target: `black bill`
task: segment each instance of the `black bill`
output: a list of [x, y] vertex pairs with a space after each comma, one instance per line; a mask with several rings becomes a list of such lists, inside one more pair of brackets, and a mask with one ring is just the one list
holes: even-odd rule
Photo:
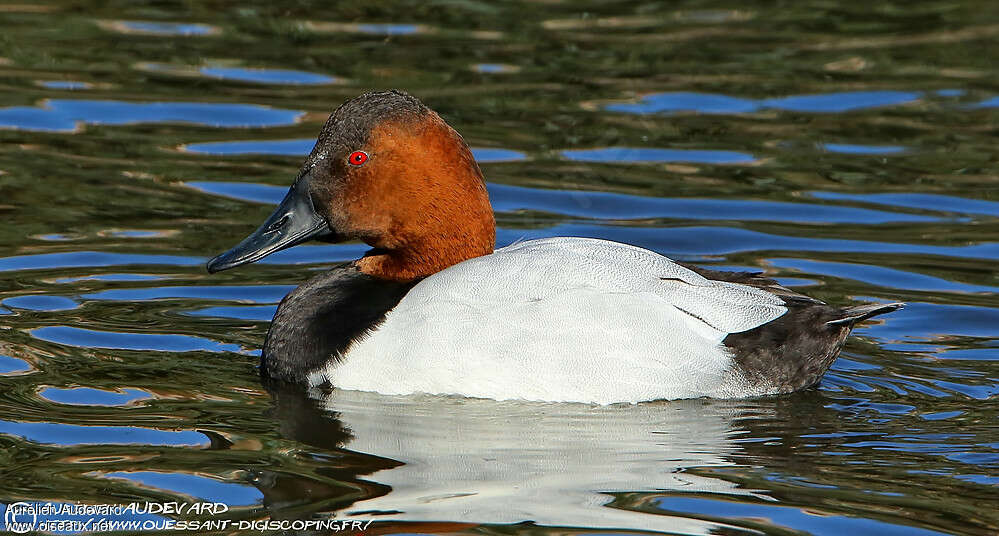
[[260, 227], [236, 246], [210, 260], [207, 264], [208, 273], [213, 273], [254, 262], [263, 258], [270, 254], [316, 238], [330, 238], [333, 234], [329, 229], [326, 222], [316, 211], [309, 193], [309, 185], [310, 175], [306, 174], [296, 181], [277, 208]]

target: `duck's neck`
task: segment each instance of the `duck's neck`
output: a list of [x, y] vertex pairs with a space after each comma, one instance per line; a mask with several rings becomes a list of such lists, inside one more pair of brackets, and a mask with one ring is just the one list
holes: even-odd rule
[[395, 249], [374, 249], [355, 263], [361, 272], [379, 279], [400, 282], [412, 281], [424, 278], [465, 260], [493, 253], [495, 239], [494, 228], [490, 224], [488, 233], [484, 230], [476, 233], [464, 233], [431, 241], [424, 241]]

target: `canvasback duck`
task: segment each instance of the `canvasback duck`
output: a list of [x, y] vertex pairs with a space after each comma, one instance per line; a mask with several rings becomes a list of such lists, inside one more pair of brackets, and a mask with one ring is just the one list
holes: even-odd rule
[[596, 403], [601, 404], [701, 397], [731, 398], [786, 393], [815, 385], [837, 356], [856, 322], [902, 307], [897, 303], [835, 307], [792, 291], [755, 273], [715, 271], [676, 262], [650, 250], [606, 240], [564, 237], [525, 241], [495, 250], [495, 221], [482, 174], [463, 138], [438, 115], [414, 97], [399, 91], [369, 92], [344, 103], [331, 114], [291, 188], [274, 213], [250, 236], [206, 265], [212, 273], [259, 260], [272, 253], [312, 239], [331, 241], [360, 240], [373, 247], [361, 259], [319, 274], [288, 294], [280, 303], [265, 340], [261, 371], [273, 379], [389, 394], [430, 393], [484, 398]]

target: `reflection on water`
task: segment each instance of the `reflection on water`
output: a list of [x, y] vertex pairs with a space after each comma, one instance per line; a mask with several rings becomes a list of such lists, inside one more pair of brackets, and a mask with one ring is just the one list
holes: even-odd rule
[[306, 84], [311, 85], [332, 83], [336, 79], [318, 74], [298, 71], [278, 69], [254, 69], [227, 67], [203, 67], [199, 71], [207, 76], [219, 78], [250, 82], [276, 84]]
[[180, 23], [145, 21], [101, 21], [100, 26], [105, 29], [124, 33], [143, 34], [162, 36], [188, 36], [211, 35], [219, 32], [218, 28], [210, 25], [194, 23]]
[[0, 355], [0, 374], [8, 375], [6, 374], [22, 373], [31, 370], [31, 366], [23, 360], [4, 355]]
[[71, 388], [67, 389], [53, 388], [46, 388], [39, 392], [39, 396], [50, 401], [63, 404], [94, 405], [102, 405], [115, 406], [124, 405], [140, 399], [146, 398], [150, 395], [142, 390], [124, 389], [120, 392], [115, 392], [89, 388]]
[[74, 309], [79, 305], [74, 301], [66, 297], [58, 296], [32, 295], [27, 295], [5, 299], [2, 303], [8, 307], [41, 311], [57, 311]]
[[52, 80], [54, 81], [40, 81], [39, 84], [46, 88], [52, 89], [71, 90], [78, 90], [89, 89], [93, 87], [90, 83], [74, 81]]
[[587, 162], [631, 162], [635, 163], [646, 162], [671, 162], [717, 164], [726, 164], [749, 163], [755, 160], [752, 155], [733, 151], [722, 151], [683, 149], [659, 149], [616, 147], [582, 150], [568, 150], [561, 153], [570, 160], [577, 160]]
[[999, 216], [999, 202], [995, 201], [977, 200], [944, 195], [913, 193], [881, 193], [860, 195], [836, 192], [812, 192], [811, 195], [823, 199], [855, 201], [861, 203], [940, 211], [989, 216]]
[[674, 403], [595, 407], [579, 404], [541, 404], [424, 396], [392, 397], [349, 391], [327, 393], [322, 403], [351, 435], [343, 446], [354, 451], [378, 454], [403, 463], [370, 476], [393, 489], [389, 494], [352, 504], [350, 510], [368, 512], [405, 512], [404, 519], [458, 521], [473, 519], [488, 523], [516, 523], [529, 520], [542, 525], [665, 530], [707, 535], [716, 527], [711, 523], [672, 517], [645, 515], [606, 507], [618, 493], [682, 492], [754, 497], [754, 491], [741, 489], [731, 482], [684, 473], [689, 468], [733, 465], [725, 456], [737, 449], [732, 421], [742, 410], [737, 403], [692, 401]]
[[207, 439], [204, 435], [191, 431], [169, 431], [123, 426], [84, 426], [52, 423], [0, 421], [0, 433], [23, 438], [30, 441], [41, 443], [50, 443], [60, 445], [97, 445], [118, 444], [167, 445], [196, 445], [207, 444]]
[[826, 143], [819, 146], [828, 152], [865, 155], [874, 155], [895, 154], [904, 152], [907, 148], [900, 146], [877, 146], [849, 144]]
[[472, 69], [478, 72], [483, 73], [499, 74], [502, 73], [511, 73], [516, 72], [520, 69], [518, 66], [506, 64], [499, 64], [481, 63], [472, 66]]
[[169, 352], [188, 352], [198, 350], [214, 352], [241, 352], [238, 345], [222, 343], [209, 339], [187, 335], [157, 334], [97, 331], [66, 326], [48, 326], [32, 330], [31, 335], [37, 339], [67, 345], [89, 348], [100, 348], [134, 350], [151, 350]]
[[869, 108], [898, 105], [914, 101], [920, 97], [918, 93], [898, 91], [863, 91], [808, 95], [799, 95], [758, 100], [743, 99], [724, 95], [683, 92], [655, 94], [643, 97], [636, 103], [619, 103], [609, 104], [604, 108], [610, 111], [641, 114], [653, 113], [688, 112], [723, 114], [746, 113], [770, 109], [817, 113], [837, 113]]
[[120, 265], [161, 265], [166, 264], [194, 266], [202, 264], [202, 259], [193, 257], [179, 257], [160, 255], [128, 254], [120, 254], [105, 252], [82, 251], [78, 252], [56, 253], [16, 256], [0, 258], [0, 271], [12, 271], [38, 269], [43, 270], [49, 269], [54, 266], [65, 268], [92, 267], [104, 267]]
[[214, 127], [258, 127], [280, 125], [294, 123], [302, 114], [296, 111], [273, 109], [264, 106], [236, 104], [216, 104], [189, 102], [169, 102], [135, 103], [114, 101], [76, 100], [53, 99], [44, 102], [40, 107], [18, 107], [0, 108], [0, 127], [44, 131], [74, 131], [77, 127], [77, 123], [117, 125], [156, 122], [184, 122]]
[[162, 74], [177, 76], [204, 76], [218, 79], [260, 84], [307, 85], [317, 85], [335, 83], [337, 78], [317, 73], [285, 69], [277, 69], [257, 67], [240, 67], [221, 65], [210, 65], [197, 67], [175, 64], [147, 62], [141, 62], [136, 64], [135, 68]]
[[[366, 6], [290, 4], [71, 4], [58, 0], [48, 5], [0, 5], [5, 44], [0, 55], [0, 215], [0, 455], [7, 457], [1, 495], [13, 500], [91, 503], [204, 499], [228, 503], [232, 519], [374, 518], [377, 533], [493, 532], [502, 534], [655, 532], [677, 534], [996, 534], [999, 520], [993, 507], [999, 471], [995, 400], [999, 399], [998, 205], [993, 127], [999, 100], [994, 74], [995, 7], [988, 1], [891, 6], [820, 2], [734, 8], [714, 2], [679, 10], [669, 4], [540, 2], [525, 6], [466, 2]], [[740, 401], [692, 401], [604, 407], [316, 392], [261, 385], [256, 367], [267, 324], [282, 296], [318, 270], [365, 254], [364, 244], [305, 244], [252, 265], [208, 277], [203, 262], [253, 230], [284, 194], [331, 108], [363, 90], [390, 86], [413, 91], [460, 130], [482, 166], [497, 215], [499, 244], [560, 234], [625, 241], [715, 269], [760, 270], [831, 304], [905, 300], [907, 308], [860, 327], [818, 389], [785, 397]]]
[[221, 482], [214, 479], [197, 475], [181, 473], [167, 473], [148, 471], [137, 471], [135, 472], [116, 472], [102, 475], [106, 478], [117, 478], [127, 480], [143, 486], [180, 494], [203, 501], [220, 502], [232, 507], [257, 504], [261, 499], [261, 493], [249, 485]]
[[428, 28], [415, 24], [379, 23], [351, 23], [308, 21], [304, 23], [304, 27], [315, 32], [328, 33], [341, 33], [339, 32], [370, 34], [380, 36], [399, 36], [415, 34], [428, 31]]

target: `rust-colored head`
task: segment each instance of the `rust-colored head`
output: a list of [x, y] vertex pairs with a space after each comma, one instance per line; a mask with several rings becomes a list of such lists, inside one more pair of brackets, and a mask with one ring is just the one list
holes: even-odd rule
[[356, 263], [363, 272], [380, 278], [403, 281], [425, 277], [464, 260], [493, 252], [496, 226], [481, 172], [463, 138], [434, 112], [408, 94], [392, 91], [364, 94], [343, 104], [330, 116], [297, 179], [282, 204], [264, 225], [237, 247], [208, 263], [212, 272], [256, 260], [272, 252], [321, 235], [336, 241], [360, 239], [375, 248]]

